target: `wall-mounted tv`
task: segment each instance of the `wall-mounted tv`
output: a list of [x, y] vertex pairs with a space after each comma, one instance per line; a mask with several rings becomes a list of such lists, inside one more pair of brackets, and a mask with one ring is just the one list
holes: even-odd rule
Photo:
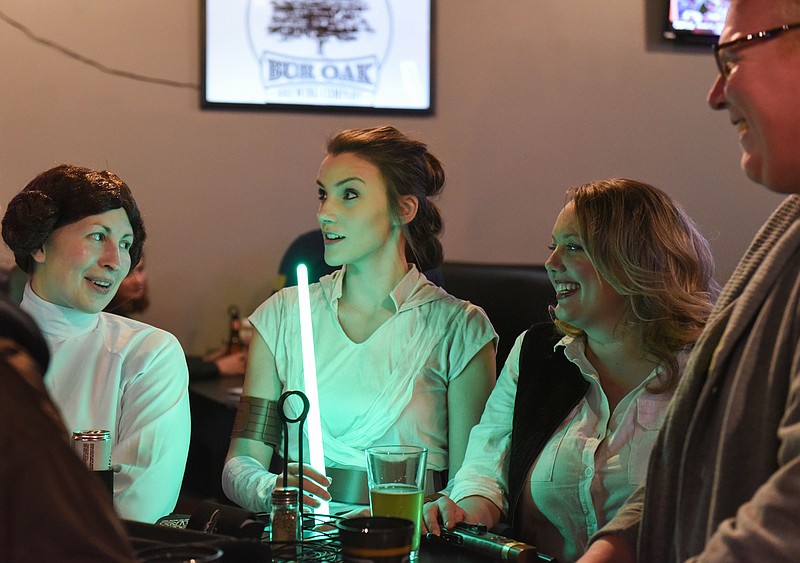
[[432, 74], [432, 26], [433, 0], [205, 0], [202, 4], [202, 71], [201, 106], [205, 108], [228, 108], [380, 111], [430, 113], [433, 109]]
[[730, 4], [729, 0], [669, 0], [668, 5], [666, 23], [664, 34], [665, 38], [679, 42], [689, 43], [712, 44], [717, 42], [721, 34], [727, 12]]

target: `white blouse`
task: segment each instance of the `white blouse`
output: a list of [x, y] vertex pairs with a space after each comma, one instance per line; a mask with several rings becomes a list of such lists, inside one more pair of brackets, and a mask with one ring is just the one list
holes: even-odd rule
[[[645, 478], [649, 457], [659, 430], [663, 423], [672, 393], [652, 394], [645, 387], [661, 374], [658, 368], [624, 397], [612, 413], [595, 370], [586, 357], [584, 339], [565, 337], [556, 345], [579, 368], [590, 386], [581, 401], [566, 417], [547, 443], [529, 471], [518, 510], [520, 539], [536, 545], [542, 552], [556, 557], [561, 561], [574, 561], [582, 554], [591, 536], [611, 519], [627, 498]], [[468, 496], [476, 495], [486, 497], [507, 513], [508, 480], [510, 440], [523, 334], [516, 341], [480, 421], [471, 434], [464, 462], [448, 494], [456, 502]], [[680, 354], [679, 363], [683, 365], [685, 354]]]
[[[356, 343], [347, 336], [338, 321], [338, 300], [342, 294], [343, 269], [309, 286], [324, 449], [326, 466], [365, 469], [364, 449], [372, 445], [411, 444], [427, 447], [429, 469], [440, 470], [448, 468], [447, 388], [450, 382], [459, 376], [472, 358], [488, 343], [496, 340], [496, 334], [482, 309], [452, 296], [431, 283], [413, 267], [390, 294], [397, 311], [364, 342]], [[284, 390], [304, 388], [297, 287], [289, 287], [278, 292], [256, 310], [250, 319], [274, 355], [278, 374]], [[290, 457], [297, 457], [297, 432], [290, 428]]]
[[45, 375], [45, 387], [59, 410], [68, 431], [103, 429], [111, 431], [112, 464], [121, 465], [121, 472], [114, 474], [114, 505], [121, 518], [152, 523], [174, 509], [180, 489], [187, 458], [190, 433], [190, 419], [188, 395], [188, 371], [183, 350], [174, 335], [135, 320], [108, 313], [91, 314], [47, 302], [38, 297], [27, 284], [20, 307], [34, 318], [44, 335], [51, 351], [51, 363]]

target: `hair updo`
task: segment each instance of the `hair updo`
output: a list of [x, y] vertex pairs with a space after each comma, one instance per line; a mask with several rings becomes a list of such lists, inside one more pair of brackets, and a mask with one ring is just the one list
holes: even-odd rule
[[98, 171], [69, 164], [62, 164], [40, 174], [10, 201], [2, 221], [2, 237], [14, 254], [16, 263], [28, 274], [32, 268], [32, 254], [42, 247], [55, 229], [78, 221], [82, 218], [121, 208], [125, 211], [133, 230], [133, 241], [129, 251], [132, 271], [140, 259], [146, 234], [140, 212], [128, 186], [116, 175], [109, 170]]
[[407, 259], [415, 263], [420, 271], [426, 271], [440, 266], [443, 260], [443, 251], [439, 236], [443, 229], [442, 217], [437, 207], [430, 199], [438, 195], [444, 187], [445, 175], [442, 163], [428, 149], [424, 142], [407, 137], [391, 125], [376, 128], [344, 130], [332, 137], [327, 144], [327, 154], [334, 156], [344, 153], [352, 153], [370, 162], [378, 168], [387, 187], [390, 210], [394, 217], [400, 216], [400, 197], [408, 195], [414, 196], [419, 204], [416, 216], [407, 224], [402, 226], [407, 244]]

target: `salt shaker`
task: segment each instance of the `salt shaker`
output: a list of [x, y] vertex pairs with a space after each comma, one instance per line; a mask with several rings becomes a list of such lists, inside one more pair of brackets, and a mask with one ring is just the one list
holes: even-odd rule
[[271, 498], [272, 504], [270, 523], [270, 542], [285, 542], [300, 541], [302, 528], [299, 506], [299, 489], [295, 487], [277, 487], [273, 490]]

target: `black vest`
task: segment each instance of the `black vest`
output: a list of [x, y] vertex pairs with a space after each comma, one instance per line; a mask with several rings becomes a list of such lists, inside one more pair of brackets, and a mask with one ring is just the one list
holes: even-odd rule
[[554, 352], [553, 348], [560, 338], [551, 322], [532, 325], [526, 332], [521, 349], [519, 367], [520, 372], [515, 399], [508, 478], [509, 486], [509, 521], [513, 528], [518, 523], [517, 512], [520, 499], [526, 484], [525, 479], [533, 463], [558, 426], [585, 394], [589, 385], [582, 375], [578, 367], [567, 359], [561, 348]]

